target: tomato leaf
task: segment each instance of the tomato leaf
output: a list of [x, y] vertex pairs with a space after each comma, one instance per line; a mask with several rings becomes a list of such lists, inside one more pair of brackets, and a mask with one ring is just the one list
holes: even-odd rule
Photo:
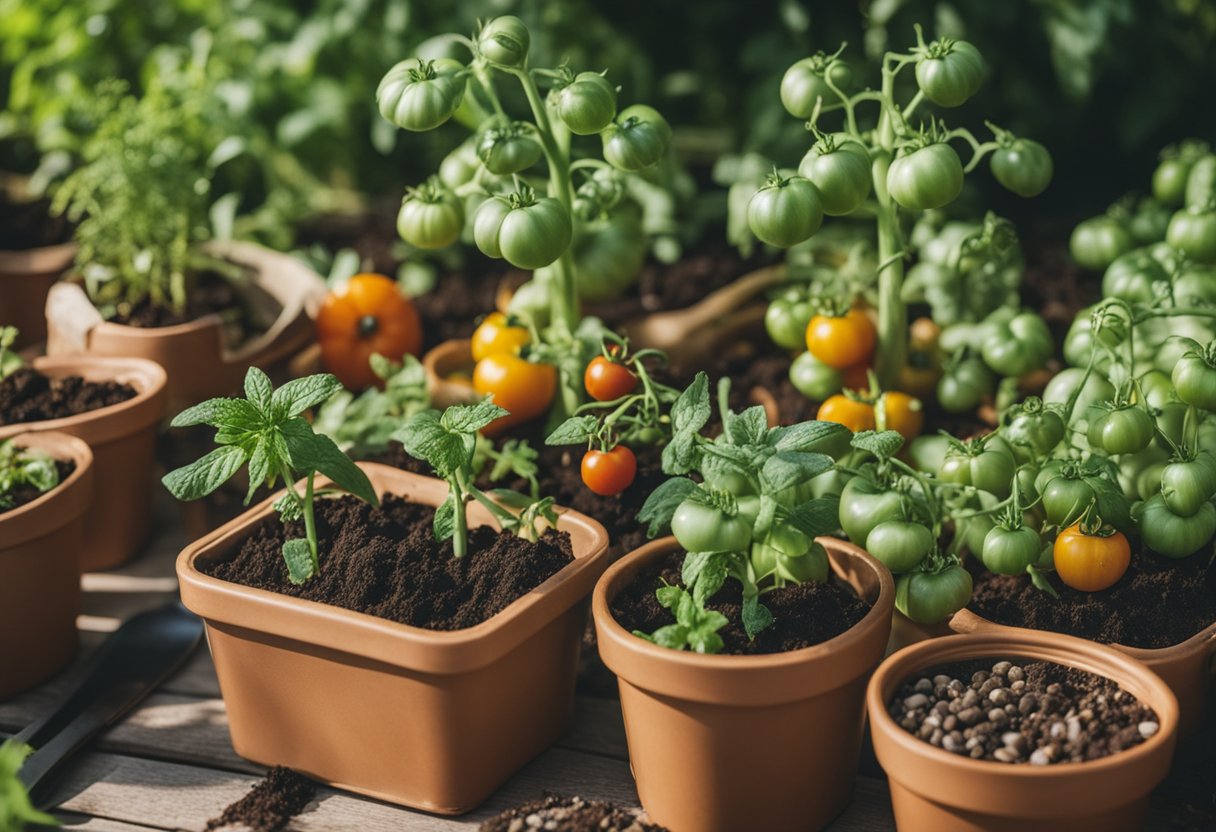
[[851, 441], [852, 447], [872, 454], [880, 459], [890, 459], [897, 453], [904, 443], [904, 438], [896, 431], [888, 430], [883, 432], [865, 431], [856, 434]]
[[446, 479], [471, 461], [471, 454], [462, 435], [452, 431], [442, 424], [440, 413], [434, 409], [416, 414], [400, 429], [393, 434], [392, 438], [400, 442], [408, 454], [428, 463], [438, 475]]
[[1045, 592], [1058, 600], [1059, 594], [1049, 581], [1044, 573], [1033, 564], [1027, 565], [1027, 571], [1030, 576], [1033, 585], [1038, 589]]
[[641, 509], [637, 514], [637, 520], [648, 524], [647, 534], [650, 539], [669, 527], [676, 508], [697, 489], [697, 484], [685, 477], [674, 477], [663, 482], [650, 493]]
[[594, 415], [587, 414], [568, 418], [554, 429], [545, 440], [545, 445], [554, 446], [586, 443], [595, 435], [598, 424], [598, 420]]
[[265, 415], [269, 413], [273, 390], [271, 382], [265, 372], [256, 367], [251, 366], [248, 370], [244, 382], [244, 388], [245, 396], [249, 403], [260, 412]]
[[443, 503], [436, 509], [432, 523], [434, 537], [438, 541], [443, 541], [453, 537], [455, 530], [456, 512], [457, 508], [455, 496], [450, 493]]
[[763, 442], [768, 431], [767, 414], [762, 406], [757, 405], [747, 409], [730, 420], [728, 432], [733, 444], [744, 446]]
[[303, 538], [289, 539], [283, 544], [282, 553], [288, 569], [289, 581], [299, 586], [315, 575], [316, 570], [308, 540]]
[[248, 455], [241, 447], [226, 445], [214, 449], [198, 460], [183, 467], [170, 472], [163, 477], [162, 482], [175, 497], [182, 500], [198, 499], [212, 493], [235, 474], [246, 461]]
[[[326, 374], [317, 374], [288, 382], [273, 392], [270, 398], [269, 409], [279, 418], [298, 416], [304, 412], [324, 402], [344, 388], [334, 375]], [[268, 408], [261, 406], [263, 412]]]
[[1104, 522], [1108, 523], [1120, 531], [1126, 533], [1132, 530], [1134, 524], [1131, 515], [1131, 503], [1119, 488], [1104, 477], [1086, 476], [1083, 480], [1094, 489], [1098, 514]]
[[705, 602], [722, 588], [728, 573], [730, 553], [720, 552], [710, 553], [687, 553], [682, 566], [681, 578], [690, 591], [696, 604], [703, 607]]
[[760, 603], [758, 596], [749, 596], [744, 599], [742, 610], [742, 618], [748, 637], [753, 640], [757, 634], [772, 624], [773, 616], [766, 606]]
[[454, 405], [449, 407], [443, 412], [440, 421], [444, 428], [455, 433], [471, 434], [485, 427], [497, 419], [508, 415], [508, 411], [487, 400], [470, 405]]
[[841, 454], [829, 452], [837, 448], [845, 451], [849, 445], [846, 437], [851, 436], [851, 432], [841, 424], [821, 421], [810, 421], [775, 429], [772, 435], [772, 443], [775, 450], [782, 451], [828, 453], [834, 457]]
[[661, 456], [661, 466], [664, 473], [676, 475], [688, 473], [693, 470], [699, 455], [699, 450], [696, 440], [697, 434], [693, 432], [679, 432], [674, 434], [671, 440], [663, 449]]
[[694, 433], [700, 431], [707, 422], [711, 414], [707, 375], [703, 371], [698, 373], [691, 384], [680, 395], [673, 404], [671, 410], [671, 418], [675, 433]]
[[832, 533], [840, 527], [839, 516], [839, 499], [835, 496], [826, 496], [813, 499], [796, 507], [788, 512], [787, 517], [788, 522], [804, 534], [812, 538]]
[[761, 477], [768, 489], [778, 491], [798, 485], [831, 468], [833, 464], [831, 458], [823, 454], [787, 451], [778, 453], [770, 457], [764, 464], [761, 470]]

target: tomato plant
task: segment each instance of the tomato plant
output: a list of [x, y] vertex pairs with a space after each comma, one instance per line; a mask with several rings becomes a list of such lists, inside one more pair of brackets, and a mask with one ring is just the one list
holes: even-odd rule
[[805, 332], [806, 349], [818, 360], [829, 367], [840, 370], [859, 365], [868, 360], [873, 352], [876, 339], [876, 331], [865, 311], [854, 305], [842, 316], [816, 315], [811, 318]]
[[373, 355], [378, 354], [397, 362], [405, 355], [418, 355], [422, 346], [422, 331], [420, 318], [412, 302], [402, 294], [395, 281], [381, 274], [356, 274], [340, 288], [328, 293], [317, 313], [316, 326], [322, 362], [348, 389], [359, 390], [381, 382], [372, 369], [370, 362]]
[[780, 247], [790, 247], [809, 239], [821, 226], [824, 211], [819, 191], [811, 182], [801, 177], [784, 177], [774, 173], [762, 188], [755, 193], [748, 204], [747, 215], [749, 224], [754, 234], [763, 242]]
[[639, 380], [637, 374], [628, 367], [608, 356], [596, 356], [588, 365], [584, 376], [584, 384], [589, 395], [594, 399], [601, 402], [611, 402], [628, 395], [636, 388]]
[[1130, 546], [1127, 539], [1123, 534], [1108, 527], [1089, 528], [1082, 522], [1063, 529], [1057, 537], [1053, 549], [1054, 568], [1061, 580], [1071, 588], [1084, 592], [1097, 592], [1114, 585], [1125, 573], [1130, 563]]

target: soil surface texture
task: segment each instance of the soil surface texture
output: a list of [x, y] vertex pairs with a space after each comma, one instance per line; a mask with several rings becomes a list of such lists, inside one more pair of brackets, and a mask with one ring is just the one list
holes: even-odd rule
[[903, 684], [888, 704], [889, 715], [907, 731], [946, 751], [975, 759], [1009, 764], [1026, 763], [1036, 766], [1101, 759], [1139, 744], [1157, 733], [1160, 727], [1155, 712], [1107, 678], [1047, 661], [965, 661], [929, 670]]
[[372, 615], [408, 625], [435, 630], [456, 630], [482, 623], [545, 581], [573, 560], [569, 535], [549, 530], [535, 543], [484, 525], [469, 530], [469, 554], [463, 558], [453, 557], [451, 541], [435, 542], [432, 530], [434, 508], [409, 502], [394, 495], [385, 495], [379, 509], [348, 495], [316, 501], [317, 530], [321, 554], [319, 574], [301, 586], [290, 583], [281, 552], [284, 541], [305, 536], [302, 520], [283, 525], [275, 515], [261, 520], [233, 558], [202, 566], [204, 572], [224, 580]]
[[1210, 548], [1186, 559], [1173, 560], [1142, 552], [1135, 555], [1125, 576], [1110, 589], [1092, 593], [1080, 592], [1064, 585], [1053, 572], [1048, 577], [1060, 596], [1060, 601], [1033, 587], [1028, 576], [1003, 576], [987, 572], [971, 562], [975, 590], [968, 608], [980, 616], [1001, 624], [1059, 632], [1098, 641], [1140, 648], [1164, 648], [1181, 643], [1216, 621], [1216, 573]]
[[88, 381], [79, 376], [55, 377], [47, 376], [31, 368], [20, 368], [0, 381], [0, 426], [57, 419], [72, 416], [121, 403], [135, 397], [138, 391], [130, 385], [112, 381], [98, 382]]
[[[16, 509], [50, 492], [43, 492], [31, 485], [23, 484], [13, 489], [0, 500], [0, 514]], [[75, 470], [75, 462], [71, 460], [56, 460], [55, 464], [59, 475], [59, 483], [62, 484]], [[8, 508], [4, 507], [7, 502]]]
[[288, 823], [306, 807], [316, 794], [317, 783], [287, 767], [276, 766], [243, 797], [226, 808], [221, 815], [209, 821], [206, 827], [207, 831], [232, 827], [248, 828], [257, 832], [277, 832], [287, 827]]
[[508, 810], [482, 823], [479, 832], [528, 832], [557, 829], [561, 832], [666, 832], [666, 828], [641, 820], [635, 810], [621, 808], [609, 803], [587, 800], [578, 796], [568, 797], [552, 795]]
[[220, 276], [208, 272], [201, 275], [190, 291], [186, 307], [180, 312], [168, 307], [153, 303], [148, 297], [128, 308], [122, 308], [109, 320], [113, 323], [142, 328], [155, 328], [173, 326], [188, 323], [210, 314], [216, 314], [232, 316], [235, 311], [243, 323], [245, 303], [240, 293], [231, 282]]
[[[762, 599], [773, 615], [773, 623], [750, 641], [742, 624], [742, 592], [739, 582], [730, 579], [707, 603], [706, 607], [726, 615], [729, 623], [718, 632], [724, 642], [723, 653], [742, 655], [779, 653], [816, 645], [843, 633], [861, 621], [870, 608], [849, 586], [834, 578], [824, 583], [809, 582], [777, 589], [764, 595]], [[615, 619], [628, 630], [648, 633], [674, 622], [673, 613], [659, 604], [654, 591], [661, 586], [660, 579], [674, 585], [682, 585], [681, 570], [685, 552], [677, 549], [654, 567], [640, 571], [637, 576], [612, 602], [611, 609]]]

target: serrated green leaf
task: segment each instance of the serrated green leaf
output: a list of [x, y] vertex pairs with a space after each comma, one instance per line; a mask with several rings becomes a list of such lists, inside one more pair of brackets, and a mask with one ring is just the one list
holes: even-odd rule
[[653, 490], [636, 516], [638, 522], [648, 523], [647, 534], [649, 538], [653, 538], [668, 528], [677, 507], [691, 494], [697, 490], [697, 484], [685, 477], [677, 477], [665, 481]]
[[321, 404], [343, 389], [342, 384], [332, 374], [316, 374], [310, 376], [290, 381], [272, 393], [270, 406], [278, 419], [298, 416], [311, 408]]
[[1113, 484], [1103, 477], [1083, 477], [1084, 481], [1093, 488], [1096, 497], [1097, 511], [1102, 520], [1122, 532], [1126, 533], [1131, 532], [1134, 524], [1131, 515], [1131, 503], [1119, 487]]
[[761, 469], [761, 477], [770, 491], [777, 492], [801, 484], [831, 468], [833, 464], [832, 459], [824, 454], [784, 451], [775, 454], [767, 459]]
[[688, 628], [680, 624], [671, 624], [658, 628], [648, 639], [658, 645], [669, 649], [680, 650], [688, 643]]
[[858, 450], [870, 453], [881, 459], [888, 459], [893, 457], [903, 445], [905, 439], [896, 431], [888, 430], [883, 432], [865, 431], [855, 434], [851, 441], [851, 445]]
[[252, 406], [262, 413], [269, 415], [273, 389], [270, 379], [261, 369], [252, 366], [248, 368], [244, 383], [245, 397]]
[[340, 487], [373, 506], [379, 505], [379, 500], [374, 488], [364, 472], [327, 436], [313, 433], [310, 425], [302, 418], [294, 417], [282, 425], [282, 434], [286, 442], [291, 466], [296, 470], [306, 472], [315, 471], [328, 477]]
[[462, 435], [450, 431], [442, 424], [439, 411], [427, 410], [415, 415], [391, 437], [400, 442], [408, 454], [429, 463], [438, 475], [446, 479], [471, 461], [475, 443], [467, 443]]
[[301, 538], [287, 540], [283, 545], [282, 552], [288, 571], [289, 580], [294, 584], [299, 585], [304, 583], [315, 575], [316, 568], [307, 539]]
[[696, 464], [698, 456], [698, 450], [695, 433], [683, 432], [674, 434], [670, 442], [663, 448], [661, 456], [661, 465], [663, 472], [672, 475], [686, 474], [693, 470]]
[[594, 435], [599, 422], [593, 415], [581, 415], [568, 418], [554, 429], [545, 440], [545, 444], [549, 446], [555, 446], [575, 444], [586, 444]]
[[773, 446], [779, 451], [791, 451], [817, 453], [824, 453], [836, 459], [848, 452], [853, 433], [842, 425], [832, 422], [810, 421], [777, 428], [773, 440]]
[[660, 604], [665, 608], [674, 610], [685, 591], [678, 586], [672, 585], [665, 585], [656, 590], [656, 597]]
[[472, 405], [454, 405], [449, 407], [443, 412], [440, 421], [444, 428], [452, 432], [473, 434], [497, 419], [510, 414], [508, 411], [494, 404], [489, 399]]
[[303, 519], [303, 500], [294, 489], [293, 484], [288, 483], [288, 489], [273, 503], [273, 507], [279, 515], [281, 522], [286, 523]]
[[786, 516], [788, 522], [804, 534], [812, 538], [833, 533], [839, 528], [839, 499], [833, 495], [815, 498], [788, 511]]
[[731, 554], [723, 552], [713, 552], [711, 553], [688, 553], [683, 561], [681, 578], [691, 593], [693, 600], [698, 607], [703, 607], [707, 600], [721, 589], [726, 580]]
[[757, 405], [745, 410], [731, 419], [728, 434], [733, 444], [746, 446], [762, 443], [767, 433], [768, 427], [766, 410], [761, 406]]
[[215, 449], [194, 462], [170, 472], [163, 477], [162, 481], [165, 486], [178, 500], [194, 500], [208, 495], [233, 476], [247, 459], [247, 453], [240, 447], [227, 445]]
[[272, 484], [272, 474], [275, 470], [273, 466], [274, 462], [267, 450], [268, 442], [263, 438], [256, 445], [248, 461], [249, 488], [243, 503], [248, 506], [260, 486]]
[[188, 408], [177, 415], [170, 423], [172, 427], [185, 427], [204, 424], [219, 428], [224, 426], [248, 430], [256, 428], [261, 422], [261, 416], [250, 402], [234, 398], [214, 398]]
[[772, 624], [773, 618], [771, 612], [759, 600], [758, 596], [749, 596], [744, 599], [742, 610], [742, 618], [745, 630], [749, 638], [753, 640], [757, 634]]
[[436, 540], [441, 542], [451, 538], [454, 534], [456, 523], [456, 499], [450, 493], [443, 503], [436, 509], [433, 520], [433, 534]]
[[674, 432], [679, 433], [696, 432], [701, 430], [707, 422], [711, 414], [711, 409], [708, 390], [708, 376], [703, 372], [699, 372], [689, 386], [679, 396], [672, 406], [670, 413]]

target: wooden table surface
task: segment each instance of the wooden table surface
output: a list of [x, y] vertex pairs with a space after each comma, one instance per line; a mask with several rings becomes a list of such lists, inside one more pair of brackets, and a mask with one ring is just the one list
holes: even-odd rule
[[[206, 645], [198, 649], [183, 669], [79, 757], [57, 788], [55, 813], [69, 829], [97, 832], [138, 832], [142, 830], [200, 830], [232, 802], [244, 795], [265, 770], [238, 757], [230, 745], [225, 708]], [[578, 698], [574, 728], [563, 740], [523, 769], [477, 812], [458, 818], [434, 816], [336, 790], [320, 788], [317, 799], [294, 820], [290, 829], [345, 832], [469, 830], [500, 810], [554, 791], [637, 806], [618, 703], [614, 699]], [[158, 500], [153, 514], [157, 532], [144, 554], [121, 570], [85, 575], [80, 660], [43, 687], [0, 704], [0, 735], [13, 733], [51, 708], [80, 670], [81, 660], [127, 617], [177, 597], [173, 560], [186, 541], [177, 510], [166, 495]], [[894, 829], [886, 781], [862, 772], [848, 810], [829, 828], [837, 832], [871, 832]], [[1165, 822], [1166, 813], [1156, 807], [1150, 828], [1157, 830], [1184, 828]]]

